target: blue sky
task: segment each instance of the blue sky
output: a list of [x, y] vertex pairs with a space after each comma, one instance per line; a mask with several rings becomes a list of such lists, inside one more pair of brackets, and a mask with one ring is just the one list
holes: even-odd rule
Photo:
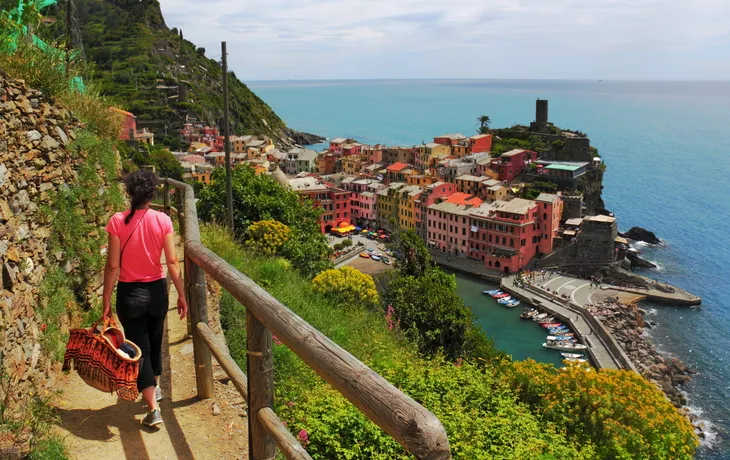
[[220, 40], [228, 41], [230, 67], [243, 80], [411, 78], [617, 79], [630, 80], [730, 80], [730, 0], [324, 0], [208, 0], [197, 2], [186, 0], [159, 0], [168, 26], [182, 28], [185, 38], [206, 49], [209, 57], [220, 58]]

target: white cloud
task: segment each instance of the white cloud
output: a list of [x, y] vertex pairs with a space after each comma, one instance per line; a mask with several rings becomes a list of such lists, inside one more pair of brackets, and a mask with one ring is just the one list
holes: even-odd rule
[[724, 0], [497, 0], [487, 2], [476, 0], [207, 0], [203, 3], [186, 0], [160, 0], [168, 26], [183, 28], [186, 38], [207, 49], [209, 56], [218, 57], [221, 39], [228, 41], [231, 67], [245, 79], [366, 78], [416, 77], [521, 78], [729, 79], [727, 59], [730, 55], [730, 2]]

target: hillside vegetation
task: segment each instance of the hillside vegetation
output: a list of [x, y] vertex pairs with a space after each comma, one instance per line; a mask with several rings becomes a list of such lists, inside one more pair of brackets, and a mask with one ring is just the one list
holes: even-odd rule
[[[73, 28], [79, 31], [87, 59], [93, 70], [86, 76], [99, 87], [102, 94], [109, 96], [120, 106], [136, 114], [141, 126], [152, 128], [166, 145], [176, 146], [178, 130], [188, 114], [210, 124], [220, 124], [223, 115], [222, 70], [216, 61], [205, 56], [207, 51], [184, 39], [184, 31], [167, 28], [157, 0], [74, 0], [76, 21]], [[229, 77], [231, 132], [238, 134], [267, 134], [278, 139], [286, 137], [286, 126], [272, 110], [232, 73]], [[65, 20], [64, 2], [59, 2], [58, 9], [59, 20], [48, 29], [49, 38], [64, 37]], [[220, 50], [208, 50], [207, 55], [220, 56]]]
[[[300, 273], [285, 258], [258, 255], [237, 242], [224, 230], [216, 226], [204, 226], [202, 232], [204, 243], [315, 327], [434, 413], [441, 421], [447, 431], [454, 458], [465, 459], [651, 459], [690, 459], [697, 443], [692, 428], [657, 389], [639, 375], [624, 371], [588, 372], [577, 366], [564, 371], [532, 361], [514, 362], [497, 351], [484, 347], [476, 350], [483, 357], [446, 360], [441, 351], [425, 352], [413, 329], [403, 334], [398, 323], [398, 305], [370, 308], [360, 303], [352, 303], [352, 290], [335, 285], [330, 291], [318, 281], [314, 284]], [[378, 459], [411, 458], [402, 448], [320, 378], [285, 346], [275, 340], [275, 410], [315, 459], [347, 458], [354, 459]], [[221, 300], [221, 318], [232, 355], [242, 368], [246, 360], [245, 309], [224, 291]], [[373, 286], [356, 279], [353, 283], [369, 291]], [[423, 331], [433, 335], [435, 329]]]

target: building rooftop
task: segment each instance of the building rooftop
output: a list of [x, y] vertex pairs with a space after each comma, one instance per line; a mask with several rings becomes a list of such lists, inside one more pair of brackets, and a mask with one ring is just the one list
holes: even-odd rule
[[514, 149], [509, 151], [502, 154], [501, 157], [504, 158], [510, 158], [514, 156], [522, 153], [527, 151], [524, 149]]
[[464, 174], [455, 178], [455, 180], [469, 181], [472, 182], [482, 182], [488, 180], [488, 178], [484, 176], [476, 176], [468, 174]]
[[467, 137], [459, 133], [455, 133], [453, 134], [446, 134], [439, 136], [435, 137], [438, 138], [447, 138], [455, 140], [467, 139], [465, 138]]
[[399, 172], [407, 168], [408, 168], [408, 164], [400, 162], [396, 162], [386, 168], [387, 172]]
[[536, 199], [535, 200], [535, 201], [552, 203], [559, 199], [558, 195], [545, 193], [540, 193]]
[[317, 154], [314, 150], [304, 149], [304, 151], [300, 153], [296, 157], [298, 161], [310, 161], [314, 160], [317, 156]]
[[482, 184], [487, 187], [501, 186], [501, 182], [498, 180], [492, 179], [488, 179], [484, 181], [483, 180]]
[[348, 140], [345, 138], [335, 138], [330, 141], [332, 143], [336, 143], [338, 144], [346, 142]]
[[446, 201], [439, 203], [430, 205], [428, 208], [437, 211], [460, 215], [469, 215], [470, 211], [475, 208], [471, 205], [467, 205], [451, 203]]
[[292, 190], [297, 192], [308, 191], [327, 191], [327, 186], [321, 183], [317, 178], [313, 177], [302, 177], [300, 178], [289, 179], [289, 184]]
[[442, 144], [439, 144], [431, 142], [432, 143], [429, 143], [425, 144], [425, 147], [430, 148], [436, 148], [442, 146]]
[[598, 215], [596, 216], [585, 217], [587, 218], [584, 220], [587, 220], [591, 222], [606, 223], [614, 223], [616, 220], [616, 218], [604, 215]]
[[572, 172], [577, 170], [581, 168], [583, 166], [579, 165], [559, 164], [551, 164], [547, 166], [543, 169], [550, 170], [557, 170], [570, 171]]
[[532, 207], [534, 207], [535, 203], [534, 201], [518, 198], [508, 201], [496, 200], [492, 205], [495, 211], [503, 212], [507, 213], [523, 215], [527, 214]]
[[568, 226], [579, 226], [582, 224], [583, 220], [582, 218], [573, 218], [566, 220], [565, 225]]
[[488, 187], [488, 190], [496, 192], [501, 190], [505, 187], [500, 184], [496, 184], [498, 185], [495, 185]]
[[471, 136], [470, 139], [475, 140], [488, 137], [492, 135], [486, 134], [476, 134], [478, 135]]
[[367, 197], [373, 197], [376, 195], [372, 192], [366, 191], [360, 193], [360, 196]]
[[477, 206], [481, 205], [483, 201], [479, 198], [475, 196], [466, 193], [458, 192], [454, 192], [446, 197], [445, 203], [446, 202], [454, 204]]

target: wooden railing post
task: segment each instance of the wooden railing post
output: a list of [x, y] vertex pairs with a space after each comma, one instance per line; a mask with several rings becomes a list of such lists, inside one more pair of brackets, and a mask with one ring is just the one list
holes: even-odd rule
[[163, 197], [164, 213], [168, 215], [169, 216], [171, 212], [170, 207], [170, 185], [166, 182], [165, 181], [163, 192]]
[[[176, 205], [178, 212], [178, 221], [180, 233], [184, 242], [185, 234], [184, 201], [184, 191], [181, 189], [175, 189], [176, 197]], [[187, 335], [192, 338], [193, 332], [193, 327], [192, 316], [190, 313], [187, 317]], [[185, 290], [186, 299], [190, 299], [190, 294], [188, 288], [188, 283], [186, 282], [184, 286]], [[185, 271], [185, 266], [187, 261], [187, 257], [183, 257], [183, 273], [188, 273]]]
[[[207, 298], [204, 271], [186, 256], [185, 261], [185, 281], [189, 297], [188, 303], [191, 320], [193, 324], [201, 323], [208, 324], [207, 311]], [[211, 354], [203, 339], [197, 331], [193, 328], [193, 339], [195, 370], [198, 398], [207, 399], [214, 396], [214, 389]]]
[[249, 452], [249, 460], [266, 460], [273, 459], [276, 454], [276, 443], [273, 437], [267, 431], [257, 415], [262, 408], [273, 408], [273, 361], [271, 332], [266, 329], [248, 310], [246, 317], [247, 345], [247, 373], [249, 385], [248, 398]]

